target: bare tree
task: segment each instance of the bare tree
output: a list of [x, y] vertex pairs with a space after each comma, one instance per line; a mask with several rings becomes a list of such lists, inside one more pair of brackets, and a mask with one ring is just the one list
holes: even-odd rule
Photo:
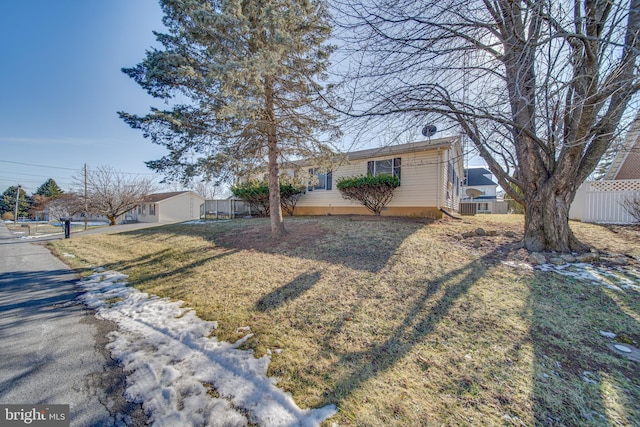
[[[93, 170], [89, 170], [87, 174], [87, 204], [89, 212], [106, 216], [110, 224], [115, 226], [117, 218], [142, 203], [145, 196], [155, 191], [152, 178], [115, 171], [112, 167], [102, 166]], [[77, 194], [83, 194], [84, 175], [77, 175], [74, 179]]]
[[636, 222], [640, 223], [640, 192], [635, 193], [635, 194], [628, 196], [623, 200], [621, 204], [634, 219]]
[[43, 208], [48, 212], [49, 220], [55, 219], [61, 221], [62, 218], [68, 217], [72, 217], [75, 215], [84, 211], [84, 199], [80, 196], [74, 193], [63, 193], [54, 198], [46, 198]]
[[350, 2], [336, 0], [341, 13], [346, 55], [351, 53], [352, 61], [344, 86], [350, 96], [347, 114], [371, 119], [382, 118], [388, 124], [394, 117], [414, 125], [418, 119], [423, 125], [437, 119], [444, 126], [456, 126], [472, 143], [510, 197], [525, 207], [525, 247], [530, 250], [550, 250], [565, 251], [587, 249], [573, 235], [568, 223], [568, 212], [578, 187], [594, 170], [627, 121], [625, 110], [640, 88], [638, 65], [640, 18], [640, 0], [613, 1], [607, 0], [512, 1], [496, 0], [387, 0]]
[[207, 200], [213, 200], [219, 192], [219, 188], [210, 182], [204, 181], [197, 181], [193, 187], [193, 191], [205, 198]]

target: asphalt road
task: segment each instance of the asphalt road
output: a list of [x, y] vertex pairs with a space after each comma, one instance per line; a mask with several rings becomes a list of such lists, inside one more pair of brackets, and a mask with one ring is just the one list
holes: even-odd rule
[[14, 238], [0, 221], [0, 404], [70, 404], [71, 426], [83, 426], [146, 425], [147, 419], [139, 404], [128, 403], [123, 397], [125, 381], [123, 371], [110, 357], [104, 346], [108, 342], [106, 335], [115, 327], [112, 323], [97, 319], [93, 312], [75, 300], [79, 292], [74, 273], [41, 245]]

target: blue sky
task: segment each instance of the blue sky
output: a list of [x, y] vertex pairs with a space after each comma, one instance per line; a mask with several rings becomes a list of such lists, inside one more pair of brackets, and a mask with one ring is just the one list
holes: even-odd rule
[[10, 186], [19, 183], [30, 193], [51, 176], [65, 190], [71, 183], [71, 176], [86, 163], [90, 167], [109, 165], [122, 172], [152, 174], [143, 161], [160, 158], [165, 150], [143, 138], [141, 132], [132, 129], [117, 117], [117, 110], [143, 114], [157, 102], [120, 70], [138, 63], [143, 59], [145, 51], [156, 43], [152, 30], [162, 30], [161, 11], [157, 0], [0, 0], [0, 51], [2, 62], [0, 69], [0, 193]]
[[162, 31], [162, 13], [157, 0], [0, 0], [0, 51], [2, 62], [0, 69], [0, 193], [10, 186], [20, 184], [30, 193], [49, 178], [54, 178], [63, 190], [69, 190], [74, 176], [87, 164], [89, 168], [108, 165], [121, 172], [153, 175], [143, 162], [161, 158], [167, 151], [142, 137], [142, 132], [131, 128], [118, 118], [117, 111], [145, 114], [151, 105], [162, 106], [122, 72], [120, 68], [134, 66], [144, 58], [145, 51], [156, 44], [152, 31]]

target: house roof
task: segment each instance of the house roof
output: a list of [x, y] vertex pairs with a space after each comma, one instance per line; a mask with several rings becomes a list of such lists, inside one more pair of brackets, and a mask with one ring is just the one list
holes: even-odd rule
[[489, 178], [484, 175], [491, 175], [491, 172], [485, 168], [470, 168], [464, 170], [466, 178], [466, 182], [462, 185], [469, 186], [497, 186], [498, 184], [494, 182]]
[[[443, 148], [447, 148], [460, 141], [458, 137], [445, 137], [431, 140], [419, 141], [409, 143], [380, 147], [349, 152], [337, 155], [333, 161], [348, 161], [403, 154], [433, 149]], [[314, 160], [294, 160], [286, 163], [299, 166], [309, 166], [314, 165]], [[460, 145], [457, 150], [461, 150]]]
[[448, 147], [455, 143], [459, 139], [456, 137], [446, 137], [430, 140], [419, 141], [408, 143], [362, 150], [350, 152], [346, 154], [348, 160], [356, 160], [361, 159], [394, 155], [439, 148]]
[[632, 123], [622, 147], [618, 152], [604, 178], [606, 180], [640, 179], [640, 111]]
[[156, 193], [145, 196], [144, 201], [154, 203], [162, 201], [185, 193], [190, 193], [190, 191], [177, 191], [179, 192], [174, 192]]

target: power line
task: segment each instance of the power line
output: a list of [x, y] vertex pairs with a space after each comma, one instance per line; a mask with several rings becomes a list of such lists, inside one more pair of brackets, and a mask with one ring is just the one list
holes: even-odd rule
[[64, 167], [50, 166], [44, 165], [34, 164], [19, 162], [3, 160], [0, 160], [0, 162], [7, 163], [23, 165], [29, 166], [42, 167], [46, 168], [59, 169], [76, 171], [79, 169], [68, 168]]
[[[83, 170], [83, 168], [73, 168], [54, 166], [35, 164], [20, 162], [4, 160], [0, 160], [0, 162], [14, 164], [29, 166], [40, 167], [55, 169], [68, 170], [72, 171], [79, 172]], [[156, 173], [151, 173], [133, 172], [115, 171], [120, 174], [136, 175], [160, 176]]]

